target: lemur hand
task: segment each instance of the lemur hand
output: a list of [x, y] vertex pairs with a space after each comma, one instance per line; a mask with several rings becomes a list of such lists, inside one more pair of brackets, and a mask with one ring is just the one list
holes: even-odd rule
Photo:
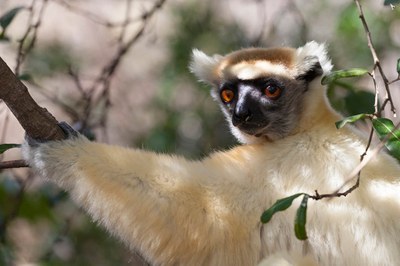
[[49, 156], [50, 151], [59, 149], [68, 142], [73, 142], [79, 139], [80, 136], [78, 132], [65, 122], [61, 122], [57, 124], [63, 131], [65, 135], [65, 141], [47, 141], [33, 138], [26, 134], [25, 141], [22, 146], [22, 156], [25, 161], [38, 172], [43, 173], [51, 165], [59, 162], [53, 160], [53, 156]]

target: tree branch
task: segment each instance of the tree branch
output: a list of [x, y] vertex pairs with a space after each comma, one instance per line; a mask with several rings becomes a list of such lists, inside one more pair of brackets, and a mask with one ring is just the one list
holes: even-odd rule
[[18, 79], [3, 60], [0, 56], [0, 99], [4, 101], [29, 136], [39, 140], [60, 140], [65, 138], [63, 131], [58, 126], [58, 122], [46, 109], [42, 108], [33, 100], [24, 84]]
[[389, 82], [383, 70], [379, 59], [376, 51], [373, 44], [371, 34], [367, 23], [364, 15], [362, 7], [359, 1], [358, 0], [354, 0], [355, 3], [358, 9], [360, 19], [364, 28], [365, 33], [367, 38], [367, 43], [373, 58], [374, 63], [373, 74], [376, 68], [377, 68], [381, 76], [384, 83], [386, 94], [386, 98], [380, 109], [381, 112], [385, 107], [387, 103], [390, 103], [392, 113], [395, 115], [396, 111], [391, 94], [389, 86]]
[[8, 161], [0, 162], [0, 170], [12, 168], [19, 168], [28, 167], [27, 163], [23, 160], [11, 160], [13, 161]]

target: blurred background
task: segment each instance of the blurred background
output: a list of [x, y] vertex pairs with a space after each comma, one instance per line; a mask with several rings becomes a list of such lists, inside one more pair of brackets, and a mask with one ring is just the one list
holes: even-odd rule
[[[258, 46], [300, 46], [311, 40], [326, 42], [336, 69], [360, 67], [372, 70], [373, 62], [355, 3], [349, 0], [223, 0], [219, 1], [147, 0], [1, 0], [0, 5], [0, 55], [27, 86], [36, 101], [45, 107], [61, 121], [67, 121], [91, 138], [102, 142], [148, 149], [163, 153], [176, 153], [196, 160], [215, 150], [226, 149], [237, 144], [230, 133], [216, 103], [211, 99], [208, 87], [198, 83], [188, 69], [192, 49], [197, 48], [209, 54], [223, 54], [243, 47]], [[134, 254], [96, 225], [59, 189], [35, 176], [27, 169], [0, 170], [0, 265], [145, 265]], [[383, 1], [369, 0], [362, 1], [365, 14], [379, 58], [389, 80], [397, 79], [396, 62], [400, 55], [400, 7], [383, 6]], [[367, 77], [345, 80], [329, 86], [328, 95], [333, 106], [345, 115], [374, 112], [374, 87], [371, 78]], [[5, 105], [0, 102], [0, 143], [22, 143], [24, 132]], [[391, 87], [396, 106], [400, 110], [400, 83], [394, 83]], [[13, 149], [3, 154], [0, 160], [21, 159], [19, 149]], [[395, 122], [399, 120], [386, 108], [384, 114]], [[383, 85], [378, 77], [379, 94], [385, 96]], [[367, 129], [366, 125], [359, 123], [360, 128]]]

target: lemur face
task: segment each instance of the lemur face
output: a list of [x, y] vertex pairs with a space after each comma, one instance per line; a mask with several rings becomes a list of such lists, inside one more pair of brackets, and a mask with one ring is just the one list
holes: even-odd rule
[[305, 96], [307, 87], [304, 82], [288, 79], [290, 78], [274, 75], [270, 75], [248, 80], [237, 80], [222, 82], [218, 88], [218, 92], [224, 113], [231, 125], [246, 134], [257, 137], [265, 137], [272, 140], [278, 139], [287, 135], [295, 127], [303, 97]]
[[212, 96], [220, 102], [221, 108], [231, 128], [232, 132], [241, 143], [254, 143], [261, 139], [273, 141], [285, 137], [295, 130], [304, 107], [304, 99], [309, 96], [309, 83], [322, 74], [330, 71], [331, 64], [326, 55], [325, 46], [311, 42], [298, 49], [286, 48], [255, 48], [243, 49], [224, 56], [216, 55], [210, 57], [197, 50], [193, 51], [193, 60], [190, 68], [199, 78], [212, 86]]

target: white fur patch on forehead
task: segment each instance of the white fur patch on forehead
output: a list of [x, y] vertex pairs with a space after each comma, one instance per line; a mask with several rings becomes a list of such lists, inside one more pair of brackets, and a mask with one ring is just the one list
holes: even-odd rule
[[253, 62], [241, 62], [233, 65], [227, 66], [222, 70], [222, 74], [225, 79], [229, 79], [236, 78], [242, 80], [248, 80], [255, 79], [266, 76], [266, 74], [272, 74], [284, 76], [290, 76], [290, 70], [287, 66], [280, 64], [272, 63], [268, 61], [262, 60], [258, 60]]
[[314, 57], [318, 58], [318, 60], [321, 66], [323, 71], [323, 75], [329, 74], [333, 67], [330, 59], [328, 56], [326, 46], [324, 42], [320, 44], [314, 41], [312, 41], [307, 43], [302, 47], [298, 48], [296, 51], [296, 64], [298, 68], [303, 69], [308, 69], [312, 66], [304, 66], [305, 62], [309, 62], [311, 65], [312, 61], [308, 60], [305, 60], [309, 57]]

